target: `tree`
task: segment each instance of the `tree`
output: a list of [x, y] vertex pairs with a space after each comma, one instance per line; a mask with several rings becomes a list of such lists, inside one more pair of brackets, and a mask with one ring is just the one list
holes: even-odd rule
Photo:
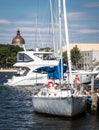
[[18, 46], [11, 45], [7, 44], [8, 45], [2, 44], [0, 44], [0, 67], [11, 67], [16, 61], [16, 56], [18, 51], [23, 51], [23, 49]]
[[49, 52], [50, 51], [54, 51], [49, 47], [45, 47], [47, 48], [40, 48], [39, 51], [45, 51]]
[[63, 60], [65, 64], [68, 64], [67, 55], [67, 51], [66, 51], [64, 52], [63, 53]]
[[[73, 66], [77, 67], [77, 65], [79, 62], [81, 58], [81, 53], [76, 44], [75, 48], [74, 46], [72, 50], [71, 48], [71, 59]], [[64, 63], [68, 64], [67, 56], [67, 52], [65, 52], [67, 51], [63, 52], [63, 59]]]
[[71, 51], [71, 56], [72, 64], [76, 67], [77, 67], [77, 63], [78, 65], [81, 58], [81, 53], [77, 46], [77, 45], [74, 47], [73, 48]]

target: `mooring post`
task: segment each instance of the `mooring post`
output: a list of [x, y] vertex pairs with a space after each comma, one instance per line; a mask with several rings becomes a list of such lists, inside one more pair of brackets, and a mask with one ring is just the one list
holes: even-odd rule
[[94, 76], [92, 76], [91, 83], [91, 94], [92, 100], [91, 111], [92, 113], [96, 113], [97, 111], [97, 99], [98, 101], [97, 95], [98, 94], [94, 93]]

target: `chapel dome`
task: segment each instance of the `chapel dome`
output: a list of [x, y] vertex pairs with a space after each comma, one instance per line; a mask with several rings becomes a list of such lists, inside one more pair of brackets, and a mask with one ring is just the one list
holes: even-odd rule
[[25, 43], [25, 41], [20, 34], [20, 30], [17, 30], [17, 35], [13, 38], [12, 43], [12, 44], [17, 45], [21, 44], [20, 45], [26, 44]]

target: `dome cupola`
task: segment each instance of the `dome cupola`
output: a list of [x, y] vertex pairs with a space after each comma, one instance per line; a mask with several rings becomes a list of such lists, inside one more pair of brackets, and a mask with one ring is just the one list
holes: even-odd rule
[[12, 44], [17, 45], [23, 46], [21, 45], [25, 44], [25, 41], [20, 34], [20, 30], [17, 30], [17, 35], [13, 38], [12, 43]]

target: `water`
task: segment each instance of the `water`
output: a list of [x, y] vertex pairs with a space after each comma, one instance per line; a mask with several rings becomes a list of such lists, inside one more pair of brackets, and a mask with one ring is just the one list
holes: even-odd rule
[[[35, 113], [33, 110], [32, 102], [31, 97], [32, 91], [32, 87], [24, 87], [2, 86], [1, 84], [0, 89], [0, 130], [51, 130], [49, 129], [54, 130], [99, 130], [99, 115], [93, 115], [89, 112], [87, 112], [80, 116], [72, 119], [68, 118], [61, 117], [56, 117], [45, 115]], [[98, 82], [97, 85], [99, 84]]]
[[4, 72], [0, 72], [0, 85], [2, 85], [2, 84], [7, 82], [7, 79], [11, 79], [12, 77], [15, 73], [15, 72], [12, 73], [8, 72], [10, 73]]

